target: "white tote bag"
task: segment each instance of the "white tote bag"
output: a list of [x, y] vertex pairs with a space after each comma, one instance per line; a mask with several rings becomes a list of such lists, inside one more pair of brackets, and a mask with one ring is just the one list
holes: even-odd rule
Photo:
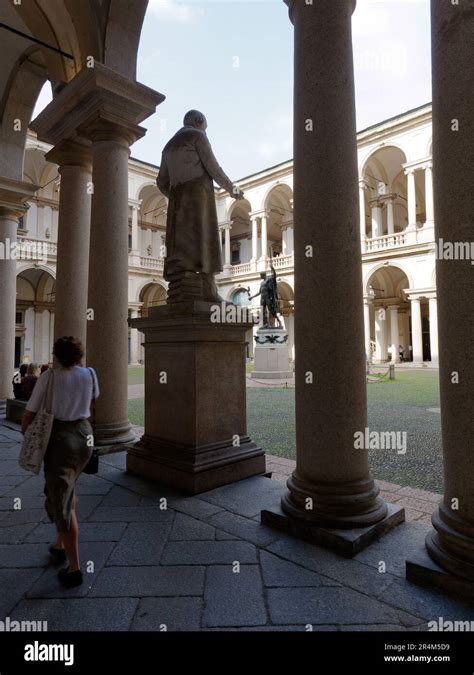
[[19, 458], [19, 464], [22, 468], [35, 474], [39, 474], [46, 450], [50, 439], [54, 418], [54, 416], [51, 411], [52, 405], [54, 370], [51, 370], [49, 376], [43, 407], [37, 412], [34, 419], [28, 427], [24, 436]]

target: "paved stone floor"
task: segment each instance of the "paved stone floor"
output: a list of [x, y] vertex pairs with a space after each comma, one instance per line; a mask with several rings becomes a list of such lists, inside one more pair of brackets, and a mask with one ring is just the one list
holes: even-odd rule
[[[62, 590], [56, 582], [56, 569], [48, 565], [47, 546], [55, 536], [43, 510], [42, 478], [25, 473], [17, 464], [20, 435], [15, 428], [0, 425], [0, 618], [48, 621], [48, 630], [163, 630], [215, 630], [304, 631], [310, 624], [314, 630], [426, 630], [427, 621], [441, 617], [448, 620], [474, 620], [474, 608], [410, 584], [403, 577], [406, 556], [421, 556], [427, 524], [419, 519], [402, 525], [351, 561], [315, 546], [292, 539], [259, 524], [260, 509], [278, 504], [285, 483], [260, 476], [195, 497], [185, 497], [124, 472], [124, 453], [102, 457], [99, 476], [81, 476], [78, 485], [82, 564], [87, 571], [85, 584], [78, 589]], [[383, 486], [399, 499], [412, 498], [402, 487]], [[270, 469], [283, 460], [270, 458]], [[381, 561], [387, 566], [384, 574], [379, 571]], [[286, 476], [287, 468], [276, 475]]]

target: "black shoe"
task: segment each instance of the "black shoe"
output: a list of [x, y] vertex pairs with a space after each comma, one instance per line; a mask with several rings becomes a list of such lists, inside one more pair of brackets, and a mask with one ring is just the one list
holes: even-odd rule
[[60, 564], [64, 564], [66, 561], [66, 553], [64, 549], [57, 549], [52, 544], [49, 548], [49, 553], [50, 555], [53, 559], [55, 563]]
[[58, 578], [61, 584], [69, 588], [76, 587], [82, 585], [83, 581], [83, 575], [80, 569], [73, 572], [69, 572], [69, 567], [61, 569], [58, 573]]

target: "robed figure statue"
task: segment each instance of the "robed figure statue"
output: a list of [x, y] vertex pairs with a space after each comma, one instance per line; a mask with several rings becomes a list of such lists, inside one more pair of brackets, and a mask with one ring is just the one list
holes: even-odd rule
[[178, 301], [192, 297], [213, 301], [222, 301], [217, 292], [214, 276], [223, 270], [221, 248], [213, 180], [236, 199], [243, 199], [243, 193], [227, 176], [216, 160], [206, 133], [207, 123], [205, 116], [197, 110], [191, 110], [184, 117], [183, 126], [164, 147], [157, 183], [158, 188], [169, 199], [167, 215], [166, 244], [166, 255], [164, 265], [164, 278], [169, 281], [168, 302]]

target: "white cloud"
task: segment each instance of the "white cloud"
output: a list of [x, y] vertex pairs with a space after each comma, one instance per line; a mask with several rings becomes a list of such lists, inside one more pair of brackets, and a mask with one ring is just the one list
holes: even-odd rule
[[182, 23], [189, 23], [198, 15], [203, 13], [202, 9], [198, 9], [178, 0], [149, 0], [149, 9], [154, 15], [166, 20]]

